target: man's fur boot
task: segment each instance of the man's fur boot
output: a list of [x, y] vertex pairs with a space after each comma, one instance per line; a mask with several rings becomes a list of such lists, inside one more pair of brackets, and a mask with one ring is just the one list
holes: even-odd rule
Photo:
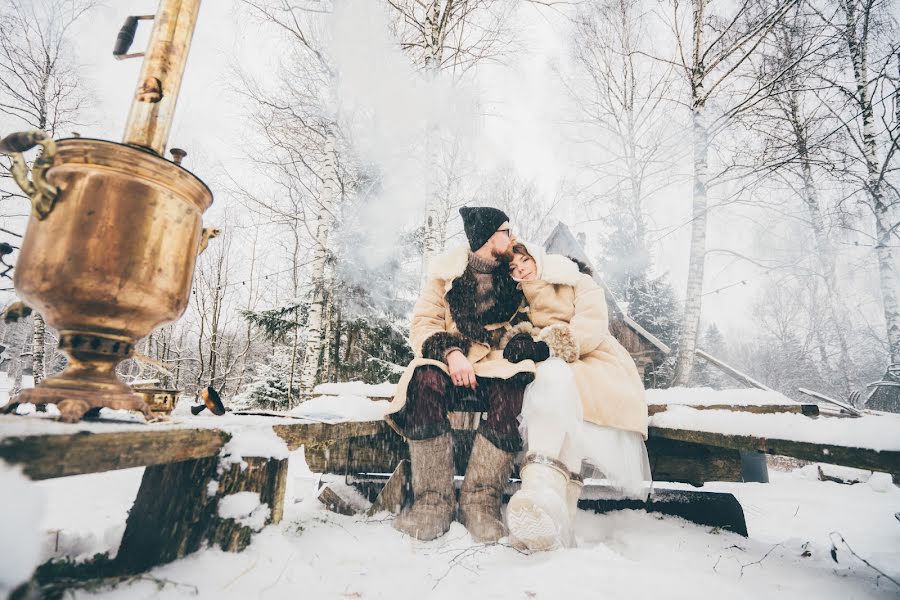
[[412, 507], [397, 517], [393, 524], [394, 528], [414, 538], [425, 541], [432, 540], [446, 533], [452, 523], [455, 503], [455, 493], [453, 479], [455, 471], [453, 457], [451, 433], [446, 433], [437, 437], [424, 440], [408, 440], [411, 463], [411, 474], [414, 499]]
[[459, 519], [466, 527], [476, 542], [483, 543], [494, 543], [507, 534], [501, 513], [502, 496], [510, 475], [514, 454], [499, 449], [480, 434], [476, 434], [465, 477], [461, 490], [459, 505], [460, 510]]
[[555, 549], [565, 545], [571, 540], [570, 525], [570, 517], [567, 493], [567, 487], [569, 480], [569, 471], [563, 463], [558, 460], [537, 454], [529, 454], [520, 472], [522, 483], [520, 490], [511, 498], [507, 510], [507, 519], [511, 542], [517, 549], [531, 552]]

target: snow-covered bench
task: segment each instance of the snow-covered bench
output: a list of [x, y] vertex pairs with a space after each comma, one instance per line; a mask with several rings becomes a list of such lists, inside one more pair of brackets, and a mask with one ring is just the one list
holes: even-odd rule
[[[116, 559], [118, 569], [135, 572], [181, 557], [212, 541], [231, 551], [245, 548], [254, 530], [281, 519], [288, 453], [304, 446], [306, 462], [313, 471], [346, 475], [382, 473], [380, 488], [406, 457], [406, 443], [378, 417], [387, 401], [365, 397], [323, 396], [307, 403], [292, 416], [228, 415], [221, 417], [178, 416], [171, 424], [88, 422], [65, 424], [46, 419], [8, 416], [0, 417], [0, 458], [36, 480], [143, 466], [147, 467]], [[773, 413], [785, 400], [750, 396], [748, 392], [676, 391], [650, 391], [651, 414], [649, 448], [655, 481], [681, 481], [699, 485], [707, 481], [741, 481], [739, 451], [753, 451], [900, 474], [900, 415], [866, 415], [860, 418], [809, 418], [802, 409]], [[472, 432], [457, 431], [458, 471], [464, 471]], [[255, 498], [253, 510], [242, 516], [232, 515], [229, 507], [238, 499]]]

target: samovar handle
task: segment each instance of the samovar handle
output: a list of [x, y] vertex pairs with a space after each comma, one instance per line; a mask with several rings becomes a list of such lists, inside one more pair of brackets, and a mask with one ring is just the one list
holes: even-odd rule
[[[46, 177], [47, 172], [53, 164], [56, 152], [56, 145], [53, 139], [42, 131], [35, 130], [31, 131], [14, 133], [0, 140], [0, 153], [9, 155], [13, 161], [9, 171], [21, 190], [32, 200], [33, 215], [41, 221], [50, 214], [56, 202], [59, 192], [57, 187], [49, 183]], [[39, 145], [43, 148], [32, 165], [30, 179], [28, 165], [21, 154]]]
[[210, 239], [217, 237], [221, 232], [221, 230], [216, 228], [203, 228], [197, 254], [198, 256], [204, 252], [208, 245]]

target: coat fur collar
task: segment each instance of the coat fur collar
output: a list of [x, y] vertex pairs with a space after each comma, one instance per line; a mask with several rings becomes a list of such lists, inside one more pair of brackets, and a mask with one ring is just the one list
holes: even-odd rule
[[439, 255], [431, 259], [428, 268], [428, 279], [438, 279], [450, 282], [463, 274], [468, 265], [468, 260], [469, 248], [465, 245], [461, 245], [450, 249]]

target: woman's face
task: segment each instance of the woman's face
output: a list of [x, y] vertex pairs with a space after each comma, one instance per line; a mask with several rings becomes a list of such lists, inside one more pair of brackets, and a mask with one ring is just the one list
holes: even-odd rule
[[534, 280], [537, 276], [537, 271], [536, 264], [533, 258], [524, 254], [515, 253], [510, 263], [510, 268], [511, 276], [517, 280]]

